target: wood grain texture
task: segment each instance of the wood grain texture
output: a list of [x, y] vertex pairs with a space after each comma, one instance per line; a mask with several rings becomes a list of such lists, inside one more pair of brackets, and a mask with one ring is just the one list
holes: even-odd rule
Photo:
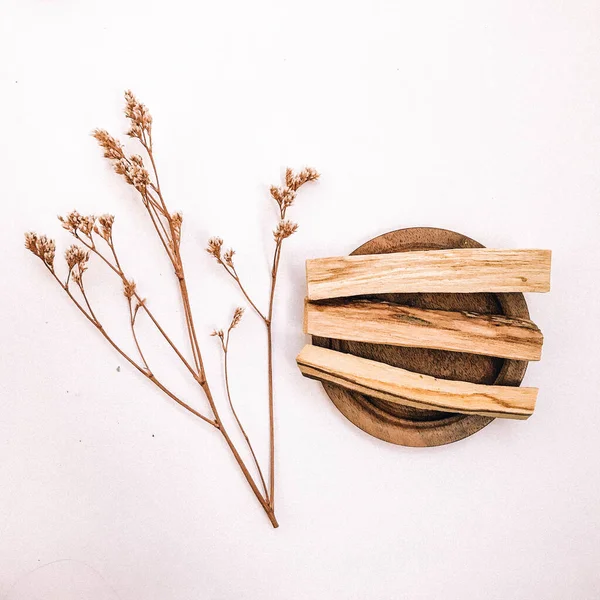
[[437, 293], [506, 292], [547, 292], [550, 288], [550, 274], [551, 254], [550, 250], [511, 250], [483, 249], [459, 249], [363, 256], [356, 256], [310, 259], [306, 263], [308, 298], [313, 300], [369, 294], [422, 292]]
[[[494, 418], [439, 411], [423, 410], [393, 403], [353, 391], [331, 383], [323, 382], [323, 387], [331, 401], [350, 422], [368, 434], [390, 443], [415, 447], [429, 447], [452, 443], [471, 436], [492, 422]], [[517, 386], [521, 383], [529, 362], [432, 349], [373, 344], [313, 336], [313, 344], [353, 354], [416, 372], [442, 378], [489, 384]], [[501, 314], [512, 317], [528, 319], [529, 313], [523, 293], [490, 293], [458, 294], [412, 293], [408, 294], [387, 294], [369, 298], [425, 309], [477, 312], [483, 314]], [[458, 248], [482, 248], [480, 243], [459, 233], [441, 229], [420, 227], [392, 231], [371, 239], [353, 251], [351, 255], [365, 255]]]
[[485, 385], [440, 379], [348, 354], [312, 345], [306, 345], [297, 357], [297, 363], [303, 375], [318, 380], [325, 381], [390, 402], [430, 410], [442, 410], [474, 415], [520, 419], [526, 419], [533, 413], [538, 390], [533, 388]]
[[484, 315], [463, 311], [445, 311], [416, 308], [383, 301], [346, 299], [322, 302], [305, 301], [304, 326], [305, 333], [323, 337], [379, 344], [426, 348], [462, 352], [522, 360], [540, 360], [543, 337], [538, 327], [529, 320], [512, 318], [501, 315]]

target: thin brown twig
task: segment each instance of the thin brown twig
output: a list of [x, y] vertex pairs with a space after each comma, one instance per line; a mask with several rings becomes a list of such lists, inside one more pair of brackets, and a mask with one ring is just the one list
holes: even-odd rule
[[[261, 505], [274, 528], [279, 526], [275, 515], [268, 502], [262, 495], [233, 442], [224, 427], [218, 415], [212, 420], [198, 412], [189, 405], [180, 399], [167, 388], [153, 375], [149, 374], [118, 346], [98, 321], [94, 319], [76, 299], [60, 280], [52, 268], [46, 264], [46, 266], [61, 287], [82, 313], [100, 332], [112, 347], [129, 363], [152, 382], [168, 396], [180, 405], [202, 420], [208, 423], [220, 431], [250, 487], [255, 496]], [[208, 383], [204, 382], [200, 384], [212, 408], [215, 404]]]
[[[189, 363], [160, 324], [148, 307], [146, 301], [140, 297], [136, 290], [134, 296], [143, 310], [150, 319], [159, 332], [197, 382], [201, 384], [201, 380], [198, 374]], [[106, 241], [113, 255], [115, 262], [114, 266], [96, 246], [88, 243], [79, 235], [75, 234], [76, 238], [91, 251], [99, 257], [121, 280], [124, 285], [127, 281], [125, 274], [121, 267], [112, 238], [112, 236]]]
[[[217, 408], [207, 383], [203, 364], [194, 324], [186, 281], [178, 245], [173, 244], [173, 255], [169, 254], [172, 261], [174, 270], [179, 282], [181, 300], [184, 308], [191, 347], [199, 365], [199, 372], [205, 381], [203, 388], [219, 428], [255, 495], [263, 507], [274, 527], [278, 526], [273, 510], [269, 501], [263, 498], [237, 449], [228, 434], [221, 419]], [[142, 142], [150, 158], [156, 180], [156, 191], [166, 214], [169, 215], [160, 187], [156, 165], [151, 145]], [[171, 239], [175, 239], [172, 219], [167, 217], [171, 231]]]
[[218, 428], [217, 422], [208, 418], [180, 399], [168, 389], [155, 377], [147, 372], [139, 365], [124, 351], [119, 347], [109, 335], [98, 320], [93, 315], [93, 313], [88, 313], [72, 294], [68, 288], [60, 280], [54, 271], [49, 269], [51, 273], [60, 286], [67, 294], [81, 312], [98, 330], [109, 343], [121, 356], [141, 373], [150, 380], [169, 397], [197, 417], [213, 426]]
[[[140, 140], [150, 159], [156, 182], [155, 190], [158, 196], [169, 226], [171, 234], [170, 239], [172, 242], [172, 249], [163, 243], [170, 259], [179, 283], [181, 300], [183, 305], [187, 328], [192, 352], [199, 375], [205, 380], [205, 373], [191, 309], [184, 272], [178, 245], [174, 241], [176, 237], [171, 218], [165, 201], [160, 188], [158, 173], [151, 144], [148, 144], [145, 137], [145, 130], [143, 130], [143, 136]], [[217, 409], [214, 406], [213, 412]]]
[[222, 345], [224, 356], [224, 371], [226, 394], [230, 408], [237, 424], [245, 440], [253, 459], [265, 493], [266, 500], [269, 501], [269, 494], [262, 470], [250, 440], [240, 420], [234, 407], [230, 390], [228, 365], [229, 345], [231, 327], [226, 334], [226, 338]]
[[88, 298], [84, 288], [81, 278], [78, 282], [78, 286], [81, 292], [83, 298], [92, 318], [95, 322], [99, 323], [94, 313], [88, 300]]
[[278, 242], [275, 249], [274, 254], [269, 302], [267, 329], [267, 350], [268, 392], [269, 432], [269, 495], [271, 502], [271, 506], [274, 510], [275, 488], [275, 437], [274, 414], [274, 394], [273, 371], [273, 350], [272, 329], [274, 302], [279, 261], [278, 257], [282, 242]]
[[132, 306], [131, 297], [128, 297], [127, 300], [130, 318], [130, 325], [132, 336], [140, 357], [148, 374], [152, 374], [146, 359], [140, 345], [135, 328], [135, 320], [136, 316], [134, 313]]
[[170, 260], [173, 263], [174, 260], [172, 251], [168, 244], [168, 240], [164, 239], [161, 233], [159, 223], [157, 222], [157, 218], [154, 213], [151, 209], [148, 204], [145, 203], [144, 205], [150, 217], [152, 223], [160, 240], [162, 245]]
[[277, 228], [274, 232], [275, 245], [271, 270], [271, 279], [269, 292], [268, 309], [265, 315], [251, 299], [242, 282], [233, 262], [234, 251], [230, 249], [222, 256], [222, 249], [223, 241], [219, 238], [210, 238], [207, 251], [215, 257], [217, 261], [235, 281], [243, 295], [266, 326], [267, 344], [268, 409], [269, 413], [269, 491], [268, 496], [270, 507], [274, 511], [275, 487], [275, 439], [274, 406], [273, 359], [273, 318], [275, 293], [283, 241], [297, 230], [297, 225], [285, 220], [287, 209], [293, 203], [297, 190], [306, 182], [315, 180], [320, 176], [312, 169], [305, 169], [296, 175], [288, 168], [285, 175], [286, 184], [284, 188], [271, 187], [271, 195], [277, 201], [279, 210], [279, 222]]
[[263, 314], [257, 306], [252, 300], [244, 287], [238, 274], [234, 266], [230, 268], [220, 259], [218, 259], [221, 265], [225, 268], [226, 272], [230, 275], [237, 284], [240, 290], [250, 305], [265, 323], [269, 322], [268, 321], [267, 317]]

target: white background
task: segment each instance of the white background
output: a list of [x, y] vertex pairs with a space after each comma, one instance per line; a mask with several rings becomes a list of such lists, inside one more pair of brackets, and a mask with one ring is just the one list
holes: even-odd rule
[[[384, 599], [592, 600], [600, 597], [599, 339], [600, 225], [600, 4], [596, 1], [268, 1], [192, 2], [181, 0], [3, 0], [0, 6], [1, 327], [3, 351], [0, 372], [0, 598], [9, 600]], [[540, 247], [554, 250], [552, 293], [528, 296], [532, 316], [546, 334], [543, 361], [530, 366], [524, 383], [541, 387], [536, 413], [527, 423], [499, 420], [468, 440], [435, 449], [402, 448], [373, 439], [343, 419], [317, 383], [301, 378], [293, 360], [305, 341], [301, 328], [305, 258], [347, 253], [374, 235], [417, 224], [460, 231], [493, 248]], [[203, 249], [209, 235], [219, 234], [237, 249], [239, 266], [257, 300], [264, 306], [275, 215], [267, 190], [287, 166], [314, 165], [323, 181], [303, 190], [292, 213], [301, 230], [286, 244], [277, 303], [276, 346], [278, 530], [273, 531], [217, 433], [177, 407], [118, 357], [78, 313], [35, 258], [24, 250], [22, 232], [32, 229], [56, 236], [60, 253], [71, 241], [54, 217], [75, 207], [85, 213], [116, 212], [116, 238], [128, 270], [169, 331], [184, 343], [173, 279], [134, 195], [107, 166], [89, 133], [96, 126], [123, 133], [122, 91], [131, 87], [152, 110], [159, 167], [171, 208], [184, 211], [184, 254], [202, 343], [219, 401], [223, 401], [218, 348], [209, 331], [225, 324], [241, 298]], [[266, 419], [263, 330], [249, 312], [232, 342], [233, 393], [265, 463]], [[120, 336], [124, 306], [118, 285], [100, 264], [93, 263], [88, 280], [94, 303]], [[148, 335], [150, 358], [168, 356], [161, 371], [200, 408], [203, 400], [172, 367], [169, 352]]]

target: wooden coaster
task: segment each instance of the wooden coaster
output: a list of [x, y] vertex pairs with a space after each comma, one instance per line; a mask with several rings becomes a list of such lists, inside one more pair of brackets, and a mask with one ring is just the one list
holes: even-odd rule
[[[405, 446], [426, 447], [447, 444], [470, 436], [491, 422], [493, 418], [417, 409], [390, 403], [327, 383], [322, 383], [324, 389], [337, 408], [353, 423], [366, 432], [385, 441]], [[486, 384], [519, 386], [527, 368], [527, 362], [437, 350], [380, 345], [318, 337], [313, 336], [313, 344], [352, 354], [440, 378]], [[444, 310], [467, 311], [485, 314], [496, 314], [529, 319], [529, 312], [523, 295], [519, 293], [428, 294], [390, 294], [361, 297], [385, 300], [412, 307]], [[390, 232], [372, 239], [355, 250], [352, 255], [463, 248], [479, 248], [483, 246], [470, 238], [451, 231], [434, 228], [410, 228]]]

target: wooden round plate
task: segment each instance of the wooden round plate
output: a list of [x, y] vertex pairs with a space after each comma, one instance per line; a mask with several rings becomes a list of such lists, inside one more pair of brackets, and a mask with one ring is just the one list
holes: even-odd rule
[[[369, 434], [386, 441], [404, 446], [425, 447], [447, 444], [467, 437], [480, 430], [494, 419], [488, 417], [424, 410], [390, 403], [327, 383], [323, 383], [326, 392], [338, 409], [354, 424]], [[312, 336], [314, 344], [440, 378], [486, 384], [513, 386], [521, 385], [528, 362], [437, 350], [381, 345]], [[473, 312], [487, 314], [496, 314], [529, 319], [529, 312], [523, 295], [519, 293], [502, 293], [445, 294], [425, 293], [421, 294], [386, 294], [372, 297], [412, 307]], [[367, 242], [350, 254], [354, 255], [462, 248], [479, 248], [481, 244], [461, 234], [438, 228], [409, 228], [386, 233]]]

